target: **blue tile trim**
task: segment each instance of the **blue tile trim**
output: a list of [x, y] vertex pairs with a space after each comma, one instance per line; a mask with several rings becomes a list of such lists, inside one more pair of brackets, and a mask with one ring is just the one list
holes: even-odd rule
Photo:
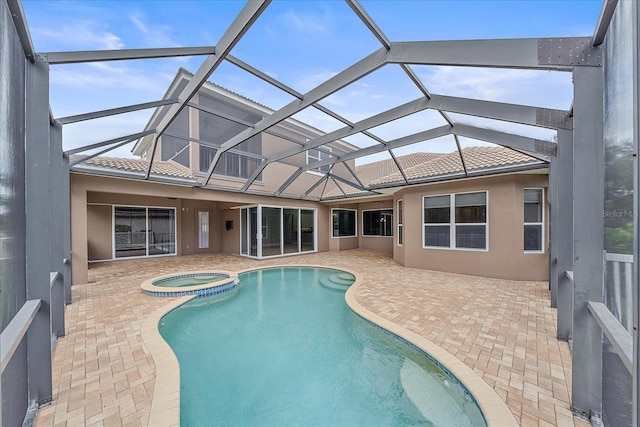
[[152, 282], [152, 286], [156, 286], [161, 283], [172, 280], [193, 277], [221, 276], [229, 278], [230, 277], [227, 273], [213, 272], [204, 272], [200, 273], [196, 273], [184, 274], [175, 275], [156, 280]]
[[193, 290], [189, 290], [177, 292], [165, 292], [161, 291], [155, 292], [144, 290], [142, 292], [146, 295], [160, 297], [174, 297], [183, 296], [196, 295], [200, 297], [219, 294], [230, 290], [237, 286], [237, 281], [233, 281], [223, 285], [219, 285], [208, 288]]

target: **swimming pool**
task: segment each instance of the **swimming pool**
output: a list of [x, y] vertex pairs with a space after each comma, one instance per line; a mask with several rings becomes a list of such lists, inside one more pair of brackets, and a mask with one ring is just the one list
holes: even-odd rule
[[251, 271], [240, 275], [240, 285], [228, 293], [218, 296], [196, 299], [172, 311], [161, 320], [159, 331], [175, 352], [181, 366], [181, 425], [445, 425], [487, 425], [473, 398], [455, 379], [440, 369], [423, 354], [357, 316], [345, 304], [343, 290], [326, 285], [328, 277], [346, 277], [343, 272], [331, 269], [287, 267]]

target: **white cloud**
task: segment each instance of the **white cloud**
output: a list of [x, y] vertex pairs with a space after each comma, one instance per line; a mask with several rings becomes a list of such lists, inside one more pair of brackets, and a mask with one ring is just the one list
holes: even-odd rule
[[57, 85], [66, 86], [72, 90], [108, 90], [112, 89], [125, 90], [134, 90], [140, 92], [150, 92], [163, 94], [172, 78], [166, 73], [159, 72], [155, 70], [141, 70], [130, 67], [104, 63], [89, 63], [80, 65], [57, 67], [51, 69], [51, 83]]
[[478, 99], [567, 109], [571, 103], [572, 95], [571, 74], [558, 72], [485, 68], [473, 68], [444, 66], [442, 67], [415, 67], [416, 71], [430, 91], [438, 94]]
[[289, 9], [280, 16], [280, 21], [284, 23], [288, 28], [299, 32], [308, 33], [323, 33], [328, 31], [331, 26], [331, 18], [326, 9], [325, 9], [324, 14], [319, 14], [315, 13], [311, 14], [307, 14]]
[[176, 41], [173, 35], [173, 28], [168, 25], [160, 25], [146, 22], [146, 17], [144, 13], [140, 12], [134, 12], [128, 17], [142, 37], [141, 45], [148, 47], [181, 47], [180, 43]]
[[93, 21], [79, 20], [54, 28], [36, 28], [34, 31], [37, 35], [55, 42], [62, 46], [67, 50], [76, 49], [90, 49], [97, 50], [101, 49], [112, 50], [124, 48], [125, 44], [121, 38], [109, 30], [107, 26]]
[[337, 74], [337, 72], [332, 71], [325, 69], [318, 69], [305, 73], [300, 73], [300, 76], [295, 80], [294, 85], [295, 88], [303, 93], [304, 93], [314, 88]]
[[[136, 133], [141, 132], [152, 114], [154, 110], [143, 110], [135, 112], [107, 117], [95, 120], [66, 125], [63, 128], [63, 135], [64, 149], [67, 150]], [[104, 155], [116, 157], [131, 157], [130, 149], [133, 147], [134, 141]], [[106, 147], [86, 152], [88, 154], [105, 149]]]

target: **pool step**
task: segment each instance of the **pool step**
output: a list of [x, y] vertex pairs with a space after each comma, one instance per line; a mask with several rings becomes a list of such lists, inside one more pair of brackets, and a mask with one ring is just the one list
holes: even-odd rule
[[462, 412], [453, 414], [446, 409], [456, 406], [460, 406], [450, 394], [444, 389], [450, 387], [449, 381], [445, 380], [441, 382], [437, 375], [430, 375], [422, 368], [413, 361], [406, 359], [401, 368], [400, 375], [400, 382], [405, 394], [427, 421], [431, 422], [434, 425], [462, 425], [467, 423]]
[[324, 278], [320, 280], [321, 284], [326, 287], [339, 290], [346, 291], [349, 287], [354, 281], [354, 279], [352, 275], [345, 273], [338, 274], [334, 274], [330, 276]]

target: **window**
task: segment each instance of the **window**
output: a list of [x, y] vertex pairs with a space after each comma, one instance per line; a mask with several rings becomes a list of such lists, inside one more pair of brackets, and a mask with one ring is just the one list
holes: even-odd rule
[[332, 237], [356, 237], [356, 210], [338, 209], [332, 209], [332, 220], [333, 224], [332, 231]]
[[189, 160], [190, 151], [189, 136], [189, 109], [183, 109], [180, 113], [167, 129], [166, 133], [161, 136], [161, 161], [172, 160], [186, 167], [190, 167]]
[[423, 247], [437, 247], [467, 249], [487, 249], [487, 192], [482, 192], [435, 196], [427, 196], [423, 197], [424, 233]]
[[543, 205], [543, 189], [524, 189], [524, 252], [543, 252], [543, 226], [544, 222]]
[[[325, 151], [321, 151], [317, 149], [308, 149], [307, 152], [307, 164], [309, 165], [319, 161], [330, 159], [331, 155]], [[324, 173], [328, 173], [330, 169], [331, 165], [325, 165], [315, 168], [313, 168], [312, 171]]]
[[[236, 149], [225, 152], [221, 155], [220, 159], [214, 170], [215, 174], [241, 178], [247, 178], [252, 175], [262, 162], [261, 158], [243, 154], [238, 150], [243, 148], [243, 144], [250, 143], [248, 147], [254, 149], [250, 152], [260, 151], [259, 145], [260, 140], [258, 135], [238, 145]], [[207, 172], [215, 156], [217, 149], [215, 148], [200, 145], [200, 172]], [[256, 179], [261, 181], [261, 173]]]
[[402, 246], [403, 244], [403, 200], [398, 200], [397, 203], [397, 242], [398, 246]]
[[388, 209], [386, 210], [371, 210], [363, 211], [363, 231], [362, 229], [363, 236], [379, 236], [386, 237], [393, 236], [393, 209]]
[[424, 246], [439, 247], [450, 247], [450, 229], [451, 211], [450, 202], [451, 196], [447, 195], [445, 196], [425, 197], [423, 202], [424, 208]]
[[114, 206], [113, 211], [114, 223], [114, 243], [113, 258], [139, 257], [176, 254], [176, 208], [171, 208]]
[[[213, 146], [199, 145], [199, 171], [207, 172], [217, 151], [217, 147], [261, 120], [259, 115], [245, 111], [219, 100], [199, 93], [198, 102], [200, 106], [198, 127], [200, 140], [207, 142]], [[239, 144], [232, 149], [222, 154], [214, 170], [215, 174], [241, 178], [247, 178], [251, 176], [261, 162], [262, 147], [260, 135], [256, 135]], [[223, 116], [232, 117], [238, 120], [231, 120]]]

